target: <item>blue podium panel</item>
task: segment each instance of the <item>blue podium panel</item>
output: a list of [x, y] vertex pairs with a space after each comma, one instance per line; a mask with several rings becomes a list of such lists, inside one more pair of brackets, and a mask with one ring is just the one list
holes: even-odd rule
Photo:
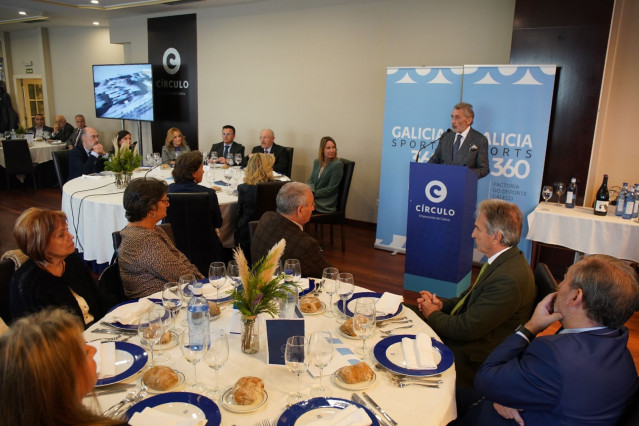
[[474, 213], [477, 195], [477, 176], [466, 167], [434, 164], [412, 163], [410, 168], [409, 195], [407, 219], [407, 232], [404, 288], [413, 291], [427, 290], [448, 297], [454, 297], [470, 285], [470, 274], [472, 263], [473, 240], [471, 236], [474, 225]]

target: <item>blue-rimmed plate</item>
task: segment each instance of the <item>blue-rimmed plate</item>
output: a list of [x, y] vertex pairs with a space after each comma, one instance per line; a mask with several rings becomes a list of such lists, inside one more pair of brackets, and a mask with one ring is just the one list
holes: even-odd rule
[[[232, 300], [232, 298], [230, 295], [224, 296], [223, 295], [227, 293], [225, 292], [229, 290], [228, 289], [226, 290], [222, 290], [220, 291], [220, 295], [221, 297], [219, 299], [206, 297], [206, 299], [213, 302], [220, 303], [226, 302]], [[204, 278], [200, 280], [197, 281], [199, 282], [207, 285], [211, 283], [210, 282], [208, 278]]]
[[384, 338], [375, 345], [373, 352], [375, 357], [382, 366], [396, 373], [411, 376], [428, 376], [442, 373], [451, 367], [454, 362], [454, 356], [451, 350], [441, 342], [431, 338], [437, 364], [437, 368], [433, 369], [408, 369], [404, 367], [404, 358], [401, 345], [401, 341], [404, 337], [415, 339], [415, 335], [395, 335]]
[[115, 341], [116, 352], [115, 356], [116, 360], [116, 374], [117, 375], [100, 379], [96, 383], [96, 387], [104, 386], [120, 382], [132, 376], [141, 370], [146, 365], [148, 358], [147, 352], [141, 347], [131, 343]]
[[[117, 322], [108, 322], [113, 326], [120, 329], [125, 330], [138, 330], [138, 324], [131, 325], [125, 324], [115, 321]], [[107, 316], [111, 312], [121, 306], [133, 303], [137, 303], [139, 299], [135, 299], [121, 303], [117, 305], [112, 308], [107, 312]], [[157, 299], [149, 299], [154, 303], [162, 306], [162, 301]], [[168, 309], [162, 318], [164, 322], [169, 316]]]
[[166, 413], [187, 418], [198, 421], [206, 421], [207, 426], [215, 426], [221, 424], [221, 413], [219, 407], [210, 399], [205, 396], [189, 392], [171, 392], [157, 395], [156, 395], [139, 402], [128, 409], [127, 414], [127, 420], [131, 418], [135, 412], [141, 412], [148, 407], [153, 408]]
[[354, 402], [339, 398], [327, 397], [328, 398], [320, 397], [299, 402], [289, 407], [278, 419], [277, 426], [288, 426], [301, 425], [315, 421], [325, 417], [329, 425], [329, 419], [339, 410], [345, 409], [349, 406], [354, 406], [364, 409], [370, 418], [372, 425], [379, 426], [379, 422], [371, 411], [367, 408]]
[[300, 297], [310, 293], [315, 290], [315, 281], [313, 280], [308, 280], [309, 284], [309, 288], [308, 289], [304, 289], [299, 292], [299, 295]]
[[[352, 296], [346, 304], [345, 314], [350, 317], [354, 315], [352, 310], [350, 309], [351, 303], [354, 308], [354, 303], [358, 298], [362, 298], [369, 297], [378, 299], [382, 297], [383, 293], [371, 292], [360, 292], [352, 295]], [[401, 302], [396, 312], [392, 314], [382, 315], [377, 315], [375, 320], [379, 321], [388, 319], [393, 318], [400, 314], [403, 308]], [[343, 301], [340, 299], [336, 304], [341, 312], [343, 309]]]

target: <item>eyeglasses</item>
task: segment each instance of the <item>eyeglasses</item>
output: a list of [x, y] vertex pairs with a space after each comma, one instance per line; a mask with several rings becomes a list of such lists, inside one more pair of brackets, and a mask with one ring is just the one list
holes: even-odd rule
[[167, 197], [160, 200], [158, 201], [164, 203], [165, 205], [169, 205], [169, 200], [168, 195]]

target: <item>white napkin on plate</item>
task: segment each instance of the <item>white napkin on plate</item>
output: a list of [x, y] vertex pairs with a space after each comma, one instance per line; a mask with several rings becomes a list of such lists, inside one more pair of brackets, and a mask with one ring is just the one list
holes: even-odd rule
[[295, 284], [302, 290], [308, 290], [310, 285], [310, 283], [308, 279], [306, 278], [302, 278]]
[[[204, 298], [209, 299], [217, 299], [217, 290], [212, 284], [208, 283], [203, 285], [202, 288]], [[226, 280], [228, 281], [219, 289], [219, 295], [220, 299], [227, 297], [229, 295], [226, 292], [233, 289], [233, 285], [231, 284], [230, 280]]]
[[385, 315], [394, 314], [397, 310], [399, 306], [403, 301], [403, 296], [394, 294], [385, 291], [376, 304], [376, 311]]
[[96, 342], [87, 343], [96, 349], [96, 354], [93, 356], [96, 363], [98, 377], [101, 378], [111, 377], [116, 375], [116, 355], [115, 342]]
[[129, 421], [129, 424], [133, 426], [189, 426], [204, 425], [206, 421], [192, 419], [167, 413], [147, 406], [142, 412], [136, 412]]
[[137, 302], [125, 304], [115, 309], [105, 316], [105, 321], [113, 323], [114, 322], [118, 322], [124, 325], [137, 325], [139, 322], [139, 316], [144, 312], [152, 308], [154, 303], [148, 299], [139, 299]]
[[415, 339], [409, 338], [403, 338], [401, 342], [405, 363], [407, 369], [433, 369], [438, 366], [435, 362], [431, 339], [423, 333], [417, 334]]
[[306, 424], [308, 426], [332, 425], [339, 426], [367, 426], [372, 424], [372, 422], [365, 410], [354, 405], [349, 405], [349, 406], [337, 412], [330, 418], [326, 417]]

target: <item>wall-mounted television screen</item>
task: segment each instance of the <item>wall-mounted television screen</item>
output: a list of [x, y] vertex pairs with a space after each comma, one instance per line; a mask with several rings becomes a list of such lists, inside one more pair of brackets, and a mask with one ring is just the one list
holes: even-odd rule
[[96, 116], [100, 118], [123, 119], [129, 120], [154, 121], [153, 106], [153, 87], [152, 68], [151, 64], [124, 64], [122, 65], [93, 65], [94, 96], [95, 100]]

